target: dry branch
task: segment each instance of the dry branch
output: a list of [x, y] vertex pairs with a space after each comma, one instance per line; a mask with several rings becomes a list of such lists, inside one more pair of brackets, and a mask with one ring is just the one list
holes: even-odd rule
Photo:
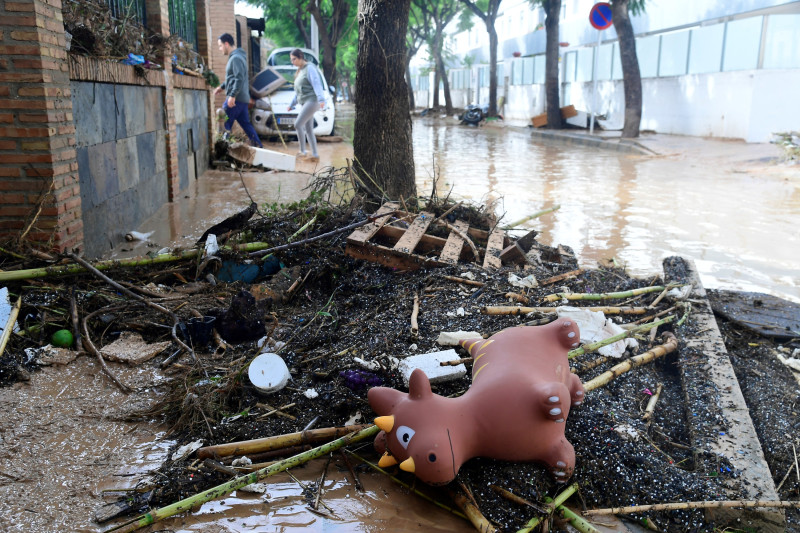
[[369, 426], [363, 425], [353, 425], [336, 428], [324, 428], [298, 432], [259, 439], [222, 444], [200, 448], [197, 452], [198, 458], [214, 458], [235, 455], [245, 455], [279, 449], [304, 444], [321, 442], [341, 437], [355, 431], [359, 431]]
[[462, 278], [448, 275], [444, 275], [443, 278], [448, 280], [453, 281], [464, 284], [476, 286], [481, 287], [485, 286], [485, 283], [479, 281]]

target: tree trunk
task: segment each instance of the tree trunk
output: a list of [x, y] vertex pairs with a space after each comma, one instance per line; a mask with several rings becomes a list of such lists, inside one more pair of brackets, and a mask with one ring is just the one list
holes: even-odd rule
[[385, 198], [395, 200], [416, 197], [415, 174], [412, 141], [412, 125], [409, 110], [408, 89], [405, 80], [406, 37], [410, 0], [359, 0], [359, 33], [356, 81], [356, 92], [357, 96], [353, 146], [356, 170], [364, 183], [370, 184], [373, 179], [383, 190], [378, 192]]
[[443, 32], [444, 28], [437, 28], [435, 39], [435, 49], [434, 51], [436, 64], [436, 68], [438, 75], [442, 82], [445, 101], [446, 114], [450, 117], [453, 113], [453, 107], [449, 84], [449, 80], [447, 74], [443, 57]]
[[440, 106], [439, 101], [439, 86], [441, 82], [440, 75], [438, 68], [438, 63], [434, 69], [433, 95], [432, 108], [438, 110], [439, 106]]
[[561, 0], [547, 0], [544, 4], [546, 15], [545, 23], [546, 35], [545, 93], [547, 120], [547, 127], [551, 129], [562, 129], [562, 119], [560, 110], [559, 61], [559, 20], [561, 8]]
[[641, 77], [635, 45], [635, 37], [628, 11], [628, 0], [615, 0], [611, 1], [613, 23], [619, 40], [620, 56], [623, 78], [625, 109], [624, 124], [622, 134], [622, 138], [634, 138], [639, 136], [642, 111], [642, 92]]
[[489, 90], [489, 104], [488, 115], [493, 117], [498, 115], [497, 102], [497, 65], [498, 39], [495, 27], [495, 18], [492, 16], [486, 18], [486, 25], [489, 36], [490, 49]]

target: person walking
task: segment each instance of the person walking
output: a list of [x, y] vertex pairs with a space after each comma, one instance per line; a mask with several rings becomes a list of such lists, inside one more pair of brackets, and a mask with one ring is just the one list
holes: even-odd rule
[[[300, 150], [297, 155], [310, 161], [319, 161], [318, 149], [314, 131], [314, 115], [317, 109], [325, 109], [325, 100], [321, 76], [316, 66], [306, 61], [303, 51], [295, 48], [290, 55], [291, 62], [297, 69], [294, 82], [295, 95], [288, 109], [293, 109], [298, 102], [301, 107], [295, 122], [295, 128], [297, 132]], [[311, 149], [311, 156], [306, 153], [306, 137]]]
[[235, 46], [233, 38], [229, 33], [223, 33], [218, 40], [218, 48], [224, 55], [229, 56], [226, 68], [225, 82], [214, 90], [214, 96], [224, 90], [227, 97], [223, 103], [223, 109], [228, 117], [223, 126], [229, 135], [234, 121], [238, 122], [250, 140], [252, 145], [260, 148], [264, 148], [259, 137], [249, 119], [250, 92], [248, 74], [247, 60], [245, 51]]

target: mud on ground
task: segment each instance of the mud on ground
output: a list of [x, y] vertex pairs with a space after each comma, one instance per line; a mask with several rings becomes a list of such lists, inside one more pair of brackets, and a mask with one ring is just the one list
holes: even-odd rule
[[[236, 304], [247, 327], [236, 330], [240, 338], [222, 351], [214, 340], [194, 347], [197, 363], [186, 354], [166, 370], [172, 380], [158, 386], [161, 401], [146, 411], [132, 411], [129, 415], [167, 422], [178, 446], [201, 438], [206, 444], [244, 440], [300, 431], [313, 421], [315, 427], [342, 426], [349, 422], [370, 422], [374, 416], [366, 400], [366, 386], [346, 374], [348, 370], [362, 370], [352, 358], [378, 362], [381, 369], [371, 371], [373, 381], [405, 391], [402, 379], [388, 358], [442, 350], [435, 341], [441, 331], [477, 331], [487, 335], [516, 325], [547, 323], [554, 315], [490, 316], [480, 312], [486, 305], [509, 305], [505, 293], [521, 291], [509, 285], [508, 272], [520, 274], [514, 266], [490, 271], [471, 264], [403, 273], [344, 255], [346, 233], [276, 253], [284, 268], [256, 284], [208, 282], [217, 265], [194, 260], [105, 271], [109, 277], [172, 310], [182, 322], [199, 315], [222, 317]], [[725, 486], [735, 485], [737, 475], [726, 459], [692, 447], [686, 421], [695, 409], [714, 409], [718, 406], [685, 404], [678, 368], [680, 350], [634, 370], [587, 394], [585, 405], [570, 411], [566, 435], [577, 451], [576, 469], [570, 482], [579, 482], [578, 506], [593, 508], [684, 501], [726, 499]], [[37, 370], [41, 361], [24, 350], [47, 342], [55, 329], [70, 328], [70, 297], [73, 293], [82, 319], [94, 312], [87, 325], [93, 344], [104, 347], [125, 331], [137, 331], [149, 342], [171, 340], [172, 321], [168, 316], [125, 298], [98, 278], [87, 273], [8, 284], [11, 293], [24, 295], [20, 323], [27, 328], [24, 336], [14, 335], [0, 362], [0, 379], [6, 386]], [[791, 467], [791, 442], [798, 435], [797, 385], [769, 352], [773, 347], [765, 339], [753, 339], [723, 324], [723, 331], [776, 484]], [[475, 459], [464, 464], [456, 481], [443, 489], [428, 489], [448, 501], [447, 490], [468, 487], [484, 515], [502, 531], [515, 531], [537, 514], [532, 508], [503, 499], [493, 487], [498, 486], [536, 504], [560, 489], [541, 465]], [[131, 514], [164, 506], [231, 479], [226, 475], [191, 458], [166, 462], [131, 506]], [[355, 206], [341, 208], [301, 205], [251, 222], [242, 234], [251, 242], [284, 243], [316, 214], [315, 235], [364, 219], [368, 211]], [[622, 269], [607, 265], [569, 280], [524, 291], [534, 305], [553, 292], [604, 293], [663, 284], [661, 278], [632, 279]], [[293, 374], [288, 387], [266, 397], [247, 380], [246, 366], [260, 350], [256, 341], [266, 334]], [[708, 531], [725, 525], [707, 522], [703, 511], [687, 510], [634, 515], [631, 520], [650, 519], [662, 532]], [[530, 271], [541, 281], [578, 268], [575, 258], [542, 246], [544, 261]], [[611, 368], [617, 359], [589, 368], [598, 355], [590, 353], [571, 362], [584, 382]], [[450, 216], [488, 227], [491, 222], [479, 211], [462, 206]], [[445, 396], [460, 395], [469, 387], [469, 377], [434, 387], [434, 392]], [[664, 388], [651, 423], [642, 422], [644, 407], [660, 382]], [[800, 485], [791, 475], [780, 489], [781, 499], [797, 499]], [[2, 269], [28, 268], [39, 263], [3, 255]], [[419, 335], [411, 334], [410, 321], [415, 293], [420, 297]], [[658, 291], [613, 304], [647, 306], [659, 296]], [[693, 328], [691, 315], [684, 326], [662, 325], [658, 333], [671, 330], [680, 338]], [[174, 344], [144, 365], [159, 366], [177, 349]], [[484, 283], [481, 288], [449, 280], [443, 276], [471, 277]], [[645, 335], [639, 338], [638, 354], [662, 341]], [[652, 309], [654, 314], [675, 305], [667, 297]], [[222, 252], [221, 259], [244, 260], [244, 252]], [[797, 511], [789, 511], [790, 530], [800, 528]], [[368, 447], [359, 451], [375, 462], [378, 456]], [[411, 475], [399, 471], [396, 476], [413, 485]], [[241, 290], [262, 298], [253, 304]], [[450, 206], [431, 206], [437, 216]], [[303, 393], [311, 388], [319, 394], [313, 400]]]

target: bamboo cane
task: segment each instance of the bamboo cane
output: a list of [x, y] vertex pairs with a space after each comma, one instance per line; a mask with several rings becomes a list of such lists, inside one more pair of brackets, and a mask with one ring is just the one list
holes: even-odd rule
[[782, 501], [760, 500], [747, 501], [743, 500], [724, 500], [720, 501], [706, 501], [670, 503], [597, 509], [583, 511], [583, 515], [594, 516], [599, 515], [622, 514], [630, 514], [642, 512], [657, 511], [695, 509], [724, 508], [800, 508], [800, 501]]
[[656, 391], [650, 399], [646, 407], [644, 416], [643, 416], [642, 420], [648, 422], [652, 417], [654, 413], [655, 407], [660, 397], [661, 392], [663, 388], [663, 384], [658, 382], [657, 386]]
[[21, 295], [20, 295], [11, 310], [8, 319], [0, 336], [0, 356], [2, 356], [11, 334], [21, 307]]
[[554, 276], [543, 281], [539, 283], [540, 286], [544, 286], [568, 279], [576, 277], [584, 273], [584, 269], [578, 269], [571, 271], [567, 272]]
[[557, 293], [546, 296], [542, 301], [549, 302], [555, 302], [563, 299], [572, 300], [596, 300], [615, 299], [628, 298], [654, 292], [662, 291], [666, 288], [671, 288], [679, 286], [671, 284], [666, 287], [662, 286], [654, 286], [634, 289], [627, 291], [604, 293]]
[[664, 335], [667, 339], [665, 343], [650, 350], [644, 353], [631, 358], [613, 367], [612, 369], [589, 381], [584, 384], [584, 388], [587, 392], [608, 384], [610, 381], [632, 369], [654, 360], [675, 350], [678, 346], [677, 338], [671, 332], [665, 332]]
[[[123, 260], [114, 260], [100, 261], [92, 264], [97, 270], [106, 270], [117, 267], [136, 267], [147, 266], [193, 258], [198, 255], [200, 249], [194, 248], [188, 250], [159, 254], [152, 257], [142, 257]], [[0, 282], [32, 279], [51, 276], [81, 273], [86, 272], [86, 268], [78, 264], [67, 264], [57, 266], [0, 272]], [[228, 250], [252, 251], [261, 250], [269, 247], [269, 243], [255, 242], [241, 244], [234, 246], [224, 246], [220, 248]]]
[[202, 447], [197, 450], [197, 456], [202, 459], [209, 458], [224, 457], [234, 455], [246, 455], [284, 448], [291, 446], [320, 442], [342, 437], [353, 432], [362, 430], [370, 426], [364, 425], [353, 425], [344, 427], [324, 428], [310, 430], [263, 438]]
[[419, 332], [418, 318], [419, 308], [419, 294], [415, 292], [414, 297], [413, 303], [413, 307], [410, 321], [411, 323], [411, 332], [412, 336], [416, 338]]
[[464, 284], [482, 287], [486, 284], [479, 281], [462, 278], [448, 275], [444, 275], [443, 278], [452, 281], [458, 282]]
[[541, 216], [555, 211], [561, 208], [560, 204], [555, 206], [541, 210], [531, 215], [525, 217], [502, 228], [505, 230], [509, 230], [514, 228], [528, 221], [532, 220]]
[[506, 298], [510, 300], [525, 304], [529, 303], [529, 298], [524, 295], [517, 293], [513, 292], [509, 292], [505, 294]]
[[[508, 306], [486, 306], [480, 310], [483, 314], [496, 316], [499, 315], [521, 315], [535, 312], [542, 313], [556, 313], [559, 307], [530, 307]], [[590, 311], [601, 312], [605, 314], [634, 315], [639, 315], [647, 312], [647, 308], [643, 307], [621, 307], [599, 306], [593, 307], [584, 307], [580, 308]], [[505, 296], [508, 296], [516, 293], [509, 293]]]
[[316, 223], [317, 217], [316, 215], [305, 224], [287, 239], [287, 243], [291, 243], [296, 237], [304, 232]]
[[[556, 511], [576, 529], [581, 533], [601, 533], [596, 528], [583, 518], [568, 508], [562, 505], [557, 507]], [[546, 497], [544, 502], [552, 503], [552, 498]]]
[[648, 323], [626, 331], [603, 340], [588, 344], [568, 352], [568, 357], [571, 358], [598, 350], [600, 348], [626, 338], [634, 336], [637, 333], [648, 331], [666, 323], [672, 322], [676, 318], [674, 314], [659, 321]]
[[[563, 491], [548, 505], [550, 514], [555, 509], [565, 503], [576, 491], [578, 487], [578, 483], [574, 483]], [[529, 533], [542, 521], [542, 517], [534, 517], [522, 528], [516, 532], [518, 533]]]
[[377, 426], [371, 425], [361, 430], [347, 435], [336, 440], [279, 462], [263, 469], [237, 478], [165, 507], [152, 511], [109, 530], [107, 532], [129, 533], [179, 513], [186, 512], [199, 505], [226, 495], [233, 491], [256, 482], [324, 455], [350, 444], [375, 436], [380, 430]]
[[451, 489], [450, 493], [453, 500], [466, 516], [468, 520], [472, 523], [476, 530], [482, 533], [497, 533], [498, 531], [486, 518], [474, 502], [470, 498], [460, 491]]

